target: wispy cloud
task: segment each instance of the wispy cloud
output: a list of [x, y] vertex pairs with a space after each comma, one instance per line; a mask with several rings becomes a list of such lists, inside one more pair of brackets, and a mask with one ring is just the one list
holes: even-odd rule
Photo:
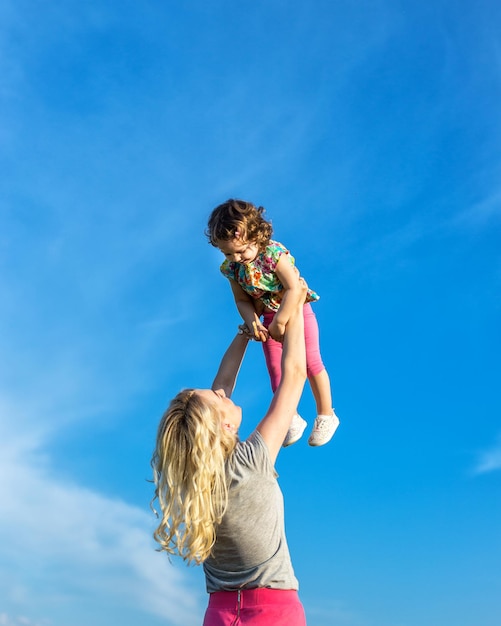
[[6, 613], [0, 613], [0, 626], [49, 626], [50, 620], [34, 621], [22, 615], [18, 616], [11, 616]]
[[[103, 328], [84, 319], [74, 319], [54, 309], [54, 315], [42, 315], [41, 298], [32, 308], [20, 306], [23, 299], [14, 292], [10, 308], [0, 313], [0, 322], [6, 330], [0, 342], [2, 354], [0, 397], [0, 499], [2, 506], [0, 525], [0, 575], [1, 603], [0, 626], [45, 626], [61, 616], [62, 623], [66, 622], [68, 607], [81, 606], [92, 612], [103, 606], [102, 619], [82, 610], [73, 622], [76, 626], [81, 623], [106, 624], [111, 611], [116, 621], [125, 625], [159, 619], [169, 626], [199, 624], [204, 588], [194, 590], [185, 569], [172, 567], [165, 556], [157, 553], [151, 536], [155, 520], [150, 511], [118, 498], [109, 497], [85, 484], [85, 475], [69, 480], [65, 465], [56, 465], [50, 451], [58, 450], [60, 434], [70, 425], [86, 423], [90, 426], [129, 405], [143, 383], [116, 362], [116, 355], [124, 350], [136, 365], [144, 359], [143, 349], [154, 339], [144, 332], [120, 346], [117, 333], [117, 347], [109, 353], [101, 348]], [[101, 297], [105, 304], [118, 295], [112, 293]], [[115, 284], [123, 276], [115, 270]], [[79, 309], [77, 296], [73, 310]], [[176, 323], [166, 318], [164, 324]]]
[[501, 435], [499, 435], [496, 443], [491, 447], [481, 452], [478, 456], [477, 461], [473, 470], [474, 474], [483, 474], [499, 470], [501, 470]]
[[[88, 429], [131, 404], [139, 388], [150, 385], [128, 366], [121, 367], [116, 356], [124, 352], [135, 365], [146, 360], [144, 353], [156, 335], [156, 326], [131, 338], [131, 322], [127, 341], [121, 331], [95, 322], [94, 315], [78, 316], [87, 300], [75, 294], [67, 312], [45, 306], [42, 291], [29, 307], [22, 289], [17, 289], [0, 314], [0, 323], [5, 330], [0, 341], [2, 360], [0, 368], [0, 499], [2, 506], [0, 525], [0, 597], [1, 603], [0, 626], [45, 626], [61, 616], [62, 623], [66, 622], [68, 607], [106, 607], [101, 618], [82, 610], [72, 623], [106, 624], [111, 610], [115, 620], [125, 625], [159, 619], [169, 626], [198, 624], [200, 620], [203, 587], [194, 590], [185, 569], [170, 565], [166, 557], [157, 553], [151, 536], [155, 520], [151, 512], [122, 499], [109, 497], [85, 484], [85, 476], [69, 479], [64, 461], [56, 463], [50, 451], [61, 453], [59, 437], [70, 425], [86, 423]], [[100, 301], [106, 310], [112, 300], [125, 301], [116, 285], [127, 281], [116, 264], [110, 271], [116, 290], [101, 291]], [[4, 275], [0, 284], [27, 285], [27, 280], [12, 269], [9, 276]], [[160, 323], [168, 325], [177, 321], [164, 317]], [[49, 264], [44, 255], [39, 265]], [[94, 299], [91, 289], [87, 296]]]
[[454, 224], [459, 227], [477, 228], [484, 227], [494, 219], [501, 219], [501, 189], [496, 189], [478, 202], [460, 212], [454, 219]]
[[5, 613], [0, 613], [0, 626], [45, 626], [46, 622], [34, 622], [23, 616], [12, 617]]
[[[103, 602], [161, 617], [168, 624], [183, 625], [196, 623], [199, 596], [191, 591], [182, 570], [170, 566], [166, 558], [155, 552], [151, 534], [154, 520], [147, 512], [118, 499], [108, 498], [79, 484], [61, 480], [50, 466], [50, 460], [42, 449], [33, 449], [33, 440], [23, 442], [19, 437], [14, 447], [8, 439], [0, 444], [0, 498], [2, 502], [2, 517], [0, 521], [0, 574], [4, 603], [12, 607], [19, 607], [19, 613], [26, 614], [38, 606], [41, 614], [55, 596], [68, 600], [76, 593], [92, 596], [94, 605]], [[13, 618], [5, 613], [0, 616], [0, 626], [40, 626], [21, 617]]]

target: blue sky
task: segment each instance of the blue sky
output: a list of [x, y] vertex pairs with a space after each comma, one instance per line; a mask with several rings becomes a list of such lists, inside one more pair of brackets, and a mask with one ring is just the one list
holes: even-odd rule
[[[158, 421], [170, 397], [184, 386], [209, 386], [220, 358], [239, 321], [229, 288], [219, 273], [220, 253], [208, 245], [203, 234], [209, 210], [231, 196], [265, 205], [277, 237], [291, 249], [304, 276], [322, 298], [315, 306], [320, 325], [322, 349], [342, 426], [329, 446], [311, 450], [304, 440], [283, 452], [278, 461], [290, 548], [310, 626], [497, 626], [501, 621], [501, 403], [500, 399], [501, 37], [501, 5], [493, 0], [268, 1], [100, 2], [4, 0], [0, 9], [0, 354], [0, 626], [197, 626], [207, 601], [201, 571], [154, 552], [149, 461]], [[243, 437], [252, 430], [271, 399], [261, 346], [252, 344], [234, 398], [244, 406]], [[312, 424], [315, 408], [307, 387], [300, 412]]]

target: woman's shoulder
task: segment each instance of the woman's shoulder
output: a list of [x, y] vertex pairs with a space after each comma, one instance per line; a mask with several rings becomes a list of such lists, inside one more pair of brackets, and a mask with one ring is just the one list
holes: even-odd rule
[[249, 455], [261, 454], [266, 449], [266, 445], [260, 431], [254, 430], [247, 439], [238, 442], [237, 446], [237, 450], [244, 454]]
[[234, 454], [233, 464], [235, 464], [266, 473], [270, 472], [274, 473], [274, 469], [269, 454], [268, 448], [260, 432], [255, 429], [247, 439], [238, 443], [235, 449]]

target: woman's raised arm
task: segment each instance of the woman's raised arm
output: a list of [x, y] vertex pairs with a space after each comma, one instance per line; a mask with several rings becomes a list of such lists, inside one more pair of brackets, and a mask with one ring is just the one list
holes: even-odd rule
[[301, 290], [289, 293], [289, 302], [294, 297], [294, 305], [285, 330], [281, 365], [282, 369], [281, 380], [266, 415], [257, 427], [268, 447], [273, 463], [276, 458], [284, 440], [300, 399], [306, 379], [306, 360], [303, 309], [307, 291], [307, 286], [304, 280], [300, 278]]
[[245, 354], [249, 339], [245, 333], [238, 333], [235, 337], [224, 354], [217, 373], [211, 388], [215, 391], [223, 390], [225, 397], [231, 397], [233, 392], [238, 374]]

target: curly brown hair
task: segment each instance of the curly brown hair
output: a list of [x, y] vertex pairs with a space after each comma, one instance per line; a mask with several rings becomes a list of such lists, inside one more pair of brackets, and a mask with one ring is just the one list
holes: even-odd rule
[[237, 237], [246, 242], [256, 243], [261, 251], [269, 244], [273, 232], [272, 224], [263, 217], [265, 210], [262, 206], [257, 207], [252, 203], [236, 199], [230, 199], [215, 208], [210, 215], [205, 233], [211, 245], [218, 247], [218, 243], [229, 241]]

